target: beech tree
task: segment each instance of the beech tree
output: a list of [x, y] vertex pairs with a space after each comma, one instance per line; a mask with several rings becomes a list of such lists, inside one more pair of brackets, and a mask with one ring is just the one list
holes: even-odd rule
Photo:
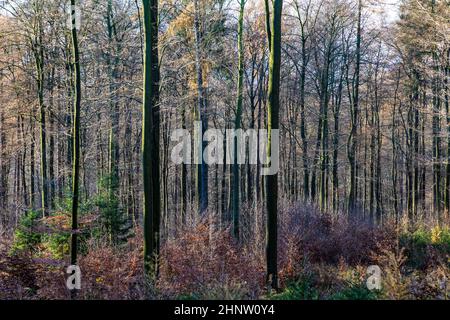
[[81, 97], [81, 81], [80, 58], [78, 43], [78, 38], [76, 24], [76, 0], [71, 0], [71, 18], [72, 22], [71, 26], [72, 44], [72, 61], [74, 68], [74, 96], [73, 119], [73, 157], [72, 164], [73, 162], [72, 179], [72, 223], [71, 246], [71, 265], [77, 265], [77, 248], [78, 222], [79, 194], [80, 166], [80, 131]]
[[[268, 157], [272, 158], [272, 142], [271, 140], [272, 130], [279, 130], [280, 86], [281, 45], [281, 30], [282, 0], [274, 0], [273, 4], [271, 21], [270, 26], [270, 53], [269, 66], [268, 99], [267, 120], [268, 136], [267, 153]], [[267, 214], [267, 242], [266, 246], [267, 256], [267, 278], [268, 286], [276, 290], [278, 286], [277, 250], [278, 224], [278, 174], [266, 176], [267, 192], [266, 206]], [[266, 16], [271, 14], [266, 6]], [[271, 165], [271, 159], [267, 162]]]
[[143, 66], [144, 70], [143, 83], [143, 114], [142, 141], [143, 163], [144, 205], [144, 262], [146, 273], [151, 276], [157, 275], [158, 269], [158, 260], [160, 241], [160, 179], [159, 175], [160, 171], [159, 165], [159, 82], [158, 39], [158, 0], [143, 0], [144, 42], [144, 62]]
[[[243, 33], [244, 15], [245, 4], [246, 0], [241, 0], [240, 5], [238, 25], [238, 70], [237, 93], [237, 98], [235, 122], [235, 129], [238, 130], [241, 128], [243, 101], [244, 73], [244, 37]], [[238, 153], [238, 143], [237, 139], [234, 139], [233, 146], [234, 150], [233, 173], [233, 229], [234, 235], [238, 240], [239, 236], [239, 207], [240, 203], [239, 186], [240, 181], [239, 176]]]

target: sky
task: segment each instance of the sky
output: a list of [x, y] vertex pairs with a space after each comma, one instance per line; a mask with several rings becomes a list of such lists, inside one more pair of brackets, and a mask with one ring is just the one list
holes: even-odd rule
[[401, 1], [399, 0], [383, 0], [383, 5], [386, 16], [386, 21], [389, 22], [393, 22], [399, 19], [399, 8]]

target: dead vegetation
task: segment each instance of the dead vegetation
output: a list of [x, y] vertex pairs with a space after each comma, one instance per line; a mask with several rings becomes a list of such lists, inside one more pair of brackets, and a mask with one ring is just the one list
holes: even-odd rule
[[[142, 236], [140, 231], [126, 243], [120, 246], [109, 245], [106, 239], [89, 238], [85, 243], [84, 253], [79, 262], [82, 273], [82, 288], [77, 299], [252, 299], [263, 298], [286, 299], [449, 299], [448, 279], [450, 275], [448, 261], [449, 255], [448, 228], [440, 227], [429, 229], [417, 226], [415, 231], [406, 233], [388, 225], [375, 227], [363, 221], [348, 222], [343, 216], [325, 215], [308, 206], [295, 205], [282, 210], [280, 223], [281, 235], [279, 242], [279, 263], [281, 290], [278, 294], [268, 294], [265, 287], [264, 252], [264, 243], [247, 240], [243, 246], [233, 238], [229, 229], [220, 227], [208, 219], [200, 220], [193, 226], [177, 231], [178, 236], [164, 240], [161, 252], [160, 276], [157, 282], [152, 284], [143, 278]], [[65, 287], [67, 256], [60, 259], [40, 252], [41, 257], [29, 250], [13, 250], [15, 238], [4, 236], [0, 244], [0, 299], [70, 299], [70, 294]], [[375, 293], [369, 292], [365, 287], [367, 265], [380, 265], [382, 272], [382, 291]], [[251, 239], [261, 239], [258, 235]]]

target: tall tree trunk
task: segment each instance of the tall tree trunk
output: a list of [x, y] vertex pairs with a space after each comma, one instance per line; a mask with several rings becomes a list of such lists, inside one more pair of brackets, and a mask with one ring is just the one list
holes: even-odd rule
[[[235, 130], [239, 130], [241, 128], [243, 101], [243, 91], [244, 69], [244, 50], [243, 25], [245, 2], [247, 0], [240, 0], [240, 10], [238, 24], [238, 70], [237, 93], [237, 103], [235, 121]], [[240, 204], [239, 193], [239, 186], [240, 182], [239, 175], [238, 152], [238, 142], [236, 138], [233, 142], [234, 153], [233, 170], [233, 233], [235, 238], [239, 240], [239, 208]]]
[[[321, 144], [322, 148], [320, 172], [320, 188], [319, 205], [322, 210], [327, 210], [328, 196], [328, 178], [329, 156], [329, 134], [328, 115], [329, 93], [329, 72], [331, 60], [331, 50], [328, 50], [325, 60], [324, 70], [322, 71], [321, 84], [321, 111], [322, 125], [321, 129], [322, 131], [321, 136], [322, 140]], [[330, 48], [332, 45], [330, 42]]]
[[446, 170], [445, 193], [445, 208], [448, 214], [450, 211], [450, 115], [449, 88], [450, 66], [450, 49], [447, 49], [444, 75], [444, 87], [445, 93], [444, 97], [445, 101], [446, 118], [447, 126], [447, 157]]
[[78, 44], [77, 30], [75, 24], [75, 10], [76, 2], [75, 0], [71, 0], [71, 10], [72, 24], [71, 28], [72, 40], [72, 54], [74, 69], [74, 82], [75, 86], [74, 91], [73, 127], [73, 157], [72, 164], [73, 162], [72, 179], [72, 224], [71, 247], [71, 265], [77, 265], [77, 246], [78, 224], [79, 187], [80, 163], [80, 123], [81, 101], [81, 83], [80, 58]]
[[[7, 158], [6, 149], [6, 136], [5, 119], [4, 112], [0, 110], [0, 170], [0, 209], [5, 212], [8, 202], [8, 190], [7, 163], [6, 156]], [[5, 222], [6, 220], [6, 213], [5, 215]]]
[[55, 158], [56, 154], [55, 145], [55, 139], [54, 134], [56, 125], [52, 115], [49, 120], [50, 127], [51, 133], [49, 144], [49, 156], [50, 154], [49, 163], [49, 199], [50, 209], [54, 209], [55, 205], [54, 198], [55, 198], [56, 188], [55, 179], [56, 181], [55, 174]]
[[391, 125], [392, 158], [392, 169], [391, 174], [392, 182], [393, 200], [394, 212], [396, 224], [398, 224], [400, 216], [399, 214], [398, 187], [398, 144], [399, 142], [397, 138], [397, 124], [396, 115], [398, 99], [398, 92], [400, 81], [400, 68], [397, 74], [395, 91], [394, 96]]
[[36, 159], [35, 150], [35, 126], [34, 121], [30, 118], [31, 133], [30, 152], [30, 205], [31, 209], [35, 209], [35, 157]]
[[159, 81], [160, 77], [159, 73], [158, 54], [158, 0], [143, 0], [143, 12], [145, 45], [144, 56], [143, 99], [143, 117], [142, 140], [143, 166], [144, 202], [144, 265], [147, 276], [157, 276], [159, 267], [158, 260], [160, 241], [160, 219], [161, 211], [160, 207], [159, 146]]
[[20, 115], [19, 118], [20, 127], [22, 144], [23, 146], [22, 160], [21, 167], [21, 172], [23, 200], [26, 207], [30, 206], [29, 205], [28, 191], [27, 187], [26, 176], [26, 166], [27, 144], [25, 138], [25, 128], [24, 119], [22, 115]]
[[194, 22], [195, 44], [195, 57], [197, 77], [197, 107], [195, 111], [196, 120], [201, 122], [201, 132], [197, 133], [202, 137], [195, 137], [195, 143], [199, 144], [198, 148], [200, 153], [199, 157], [200, 161], [196, 168], [196, 193], [198, 210], [201, 215], [205, 212], [208, 206], [208, 168], [203, 158], [203, 151], [206, 146], [206, 142], [202, 140], [203, 135], [207, 129], [208, 121], [207, 123], [205, 89], [203, 85], [203, 78], [202, 53], [201, 47], [202, 43], [200, 24], [200, 8], [197, 0], [194, 0]]
[[119, 119], [120, 115], [119, 104], [117, 97], [117, 88], [116, 83], [118, 75], [117, 71], [120, 53], [120, 45], [119, 41], [115, 41], [118, 49], [115, 53], [113, 48], [114, 38], [117, 40], [116, 26], [113, 20], [112, 0], [108, 0], [107, 9], [107, 26], [109, 47], [109, 51], [107, 54], [107, 61], [109, 72], [109, 95], [111, 115], [111, 125], [109, 137], [109, 170], [108, 174], [109, 184], [109, 196], [111, 204], [114, 205], [113, 210], [114, 214], [118, 214], [118, 210], [117, 193], [119, 185], [119, 172], [118, 168], [119, 156]]
[[348, 197], [348, 209], [349, 217], [353, 215], [356, 208], [356, 198], [358, 186], [357, 185], [357, 166], [356, 153], [358, 120], [359, 106], [359, 92], [360, 72], [361, 50], [361, 22], [362, 4], [362, 0], [358, 0], [357, 40], [356, 38], [356, 55], [355, 78], [352, 97], [351, 116], [351, 128], [348, 140], [348, 158], [350, 166], [350, 187]]
[[[187, 207], [188, 202], [187, 189], [187, 166], [183, 161], [182, 165], [181, 182], [181, 219], [183, 227], [186, 225], [186, 217], [188, 208]], [[184, 106], [182, 108], [181, 121], [182, 119], [182, 129], [186, 130], [186, 113]]]
[[339, 188], [338, 165], [339, 145], [340, 117], [340, 113], [342, 100], [343, 80], [343, 76], [345, 71], [344, 66], [341, 68], [339, 81], [335, 98], [335, 102], [333, 111], [334, 117], [333, 149], [332, 177], [333, 189], [333, 193], [332, 206], [333, 212], [337, 212], [339, 208]]
[[376, 128], [375, 129], [377, 146], [376, 150], [375, 167], [374, 179], [375, 187], [374, 185], [375, 209], [375, 213], [377, 222], [381, 222], [382, 214], [381, 184], [381, 167], [380, 163], [381, 159], [381, 152], [382, 140], [381, 136], [380, 111], [379, 86], [378, 84], [379, 66], [378, 61], [377, 63], [375, 77], [375, 115], [374, 119]]
[[[441, 208], [441, 167], [440, 163], [441, 159], [441, 139], [440, 135], [441, 131], [440, 118], [441, 99], [439, 93], [439, 81], [438, 76], [435, 76], [432, 86], [433, 94], [433, 118], [432, 122], [433, 144], [433, 198], [434, 210], [437, 215], [440, 216]], [[434, 63], [437, 64], [437, 59], [435, 56]], [[439, 68], [435, 67], [436, 71]]]
[[309, 181], [309, 169], [308, 150], [307, 131], [305, 115], [305, 90], [307, 61], [306, 52], [306, 41], [302, 35], [302, 63], [300, 75], [300, 133], [302, 141], [302, 151], [303, 173], [303, 193], [304, 199], [308, 200], [310, 196]]
[[414, 79], [413, 107], [414, 109], [414, 122], [413, 145], [413, 173], [414, 177], [413, 184], [413, 194], [412, 198], [413, 202], [413, 216], [416, 218], [419, 204], [419, 166], [418, 162], [419, 148], [419, 134], [420, 130], [419, 103], [420, 92], [419, 79], [418, 74]]
[[[272, 154], [273, 149], [271, 136], [273, 130], [279, 130], [279, 113], [280, 81], [281, 49], [281, 32], [282, 0], [273, 0], [273, 6], [271, 24], [271, 35], [270, 48], [269, 71], [268, 100], [268, 124], [268, 140], [267, 153], [271, 160], [278, 155]], [[278, 224], [277, 220], [278, 212], [278, 174], [275, 174], [266, 176], [267, 194], [266, 199], [267, 221], [266, 247], [267, 261], [267, 279], [268, 287], [272, 289], [278, 289], [277, 249], [277, 244]], [[270, 16], [269, 10], [266, 10], [266, 17]]]
[[47, 155], [46, 132], [46, 107], [44, 103], [44, 83], [45, 79], [44, 62], [44, 53], [42, 43], [42, 27], [40, 22], [39, 24], [36, 37], [33, 44], [33, 50], [36, 64], [38, 99], [40, 111], [40, 161], [41, 183], [42, 188], [41, 195], [41, 201], [42, 215], [46, 217], [48, 206], [48, 192], [47, 169]]

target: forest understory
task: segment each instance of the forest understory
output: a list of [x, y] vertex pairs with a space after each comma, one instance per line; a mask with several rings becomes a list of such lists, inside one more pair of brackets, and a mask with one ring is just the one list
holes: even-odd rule
[[[134, 235], [121, 245], [115, 245], [95, 233], [97, 223], [88, 212], [82, 214], [81, 247], [80, 267], [83, 271], [82, 286], [76, 299], [184, 299], [188, 300], [207, 299], [245, 299], [315, 300], [324, 299], [342, 300], [403, 299], [448, 299], [450, 294], [449, 279], [450, 230], [448, 217], [438, 225], [434, 219], [428, 217], [414, 223], [387, 221], [381, 226], [374, 226], [364, 220], [349, 221], [345, 215], [323, 214], [312, 206], [299, 203], [280, 209], [279, 262], [280, 289], [269, 291], [265, 281], [265, 253], [263, 225], [252, 218], [261, 216], [253, 211], [243, 213], [247, 219], [244, 245], [237, 243], [230, 230], [207, 216], [200, 221], [192, 221], [183, 229], [171, 230], [172, 236], [162, 241], [160, 273], [157, 281], [146, 281], [143, 270], [142, 230], [137, 228]], [[60, 213], [50, 218], [23, 220], [14, 235], [2, 234], [0, 248], [0, 299], [71, 299], [70, 291], [66, 288], [65, 268], [68, 264], [69, 235], [68, 214]], [[382, 290], [368, 290], [366, 283], [368, 276], [366, 268], [371, 265], [379, 265], [382, 271]]]

